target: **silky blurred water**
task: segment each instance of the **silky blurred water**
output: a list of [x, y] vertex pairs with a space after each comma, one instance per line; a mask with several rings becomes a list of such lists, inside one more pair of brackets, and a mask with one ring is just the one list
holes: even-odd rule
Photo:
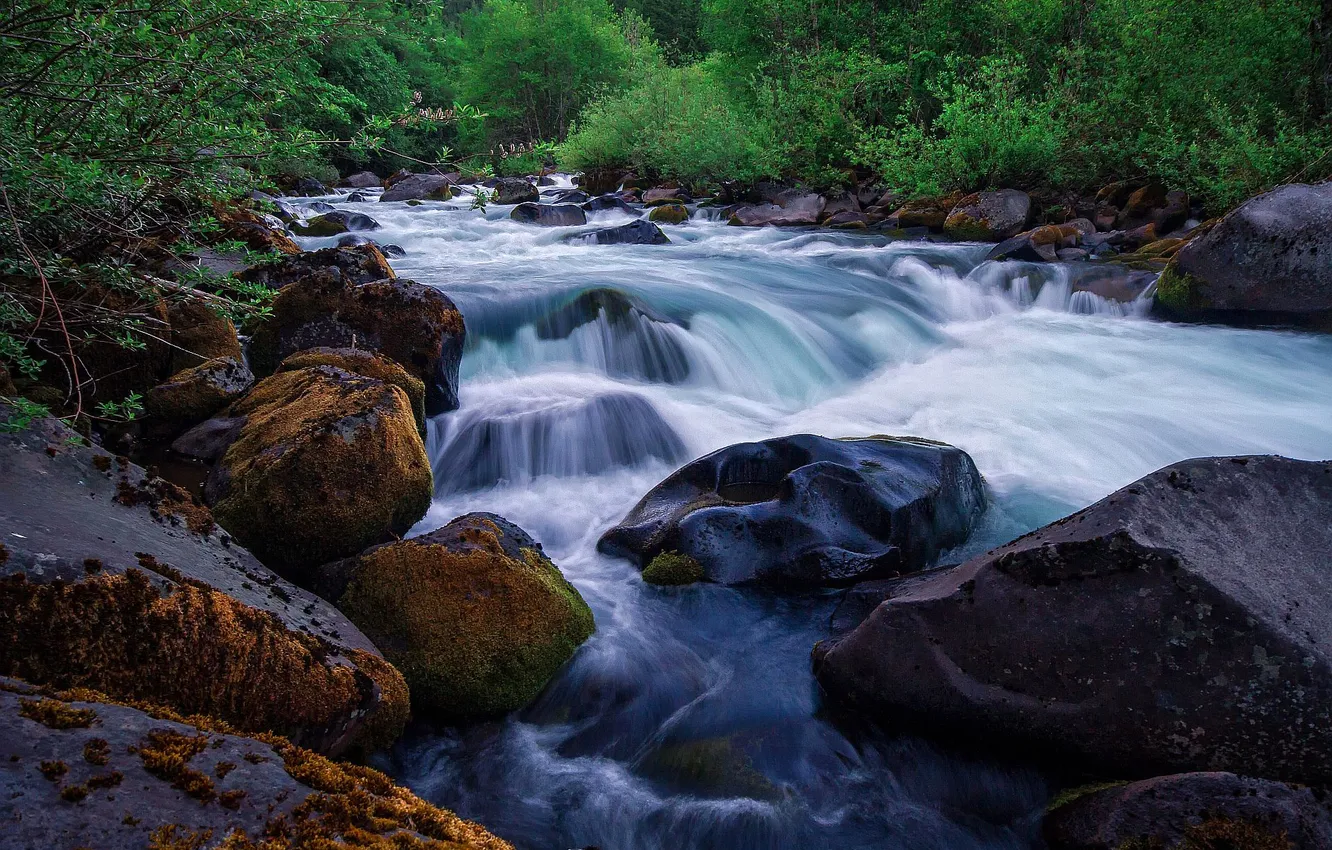
[[1048, 791], [1040, 775], [1019, 766], [986, 764], [891, 731], [852, 742], [821, 718], [808, 652], [827, 632], [837, 593], [790, 596], [709, 586], [664, 590], [643, 584], [629, 564], [596, 554], [595, 540], [660, 479], [685, 461], [732, 443], [807, 431], [828, 436], [912, 435], [950, 442], [970, 452], [987, 481], [992, 504], [981, 529], [951, 559], [977, 552], [1078, 509], [1162, 465], [1202, 454], [1275, 453], [1310, 459], [1332, 457], [1332, 337], [1287, 332], [1170, 325], [1145, 318], [1145, 301], [1118, 303], [1084, 291], [1089, 278], [1126, 275], [1107, 267], [984, 263], [984, 246], [890, 241], [881, 236], [729, 227], [700, 215], [667, 231], [671, 245], [597, 247], [578, 235], [633, 220], [618, 211], [593, 214], [587, 227], [541, 228], [508, 220], [509, 206], [474, 211], [465, 197], [446, 202], [332, 204], [374, 216], [383, 227], [365, 235], [407, 251], [392, 263], [399, 275], [440, 288], [457, 302], [468, 325], [458, 410], [431, 421], [428, 443], [437, 476], [437, 498], [417, 533], [475, 509], [498, 512], [533, 534], [592, 606], [599, 629], [535, 704], [515, 717], [466, 729], [417, 729], [385, 766], [416, 790], [525, 848], [892, 848], [1034, 848]]

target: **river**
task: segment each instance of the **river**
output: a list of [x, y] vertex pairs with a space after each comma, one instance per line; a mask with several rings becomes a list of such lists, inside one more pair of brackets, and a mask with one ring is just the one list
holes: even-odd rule
[[[1146, 318], [1143, 301], [1121, 305], [1072, 288], [1079, 276], [1108, 273], [1104, 268], [983, 262], [985, 246], [895, 242], [876, 235], [731, 227], [702, 217], [666, 229], [671, 245], [598, 247], [577, 234], [632, 220], [619, 212], [596, 213], [584, 228], [543, 228], [509, 221], [509, 206], [472, 210], [466, 196], [452, 202], [347, 204], [325, 197], [340, 209], [371, 214], [383, 227], [369, 236], [407, 251], [392, 263], [400, 275], [444, 290], [468, 322], [458, 410], [430, 422], [428, 447], [437, 475], [437, 497], [418, 534], [476, 509], [500, 513], [535, 536], [594, 610], [598, 630], [535, 704], [508, 719], [464, 729], [415, 729], [381, 765], [420, 794], [531, 850], [595, 846], [607, 850], [776, 849], [970, 850], [1038, 847], [1039, 820], [1050, 792], [1040, 773], [986, 762], [893, 731], [850, 739], [822, 717], [808, 652], [828, 631], [839, 593], [795, 595], [704, 585], [680, 589], [646, 586], [630, 564], [597, 554], [594, 543], [654, 484], [683, 462], [732, 443], [803, 432], [830, 436], [911, 435], [949, 442], [969, 452], [987, 481], [991, 509], [972, 540], [944, 560], [962, 559], [1074, 511], [1164, 464], [1200, 455], [1274, 453], [1311, 460], [1332, 457], [1332, 335], [1165, 324]], [[333, 244], [333, 239], [302, 239], [306, 249]]]

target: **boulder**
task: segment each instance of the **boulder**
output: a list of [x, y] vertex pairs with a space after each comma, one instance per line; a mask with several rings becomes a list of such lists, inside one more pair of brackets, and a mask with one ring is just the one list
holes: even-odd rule
[[380, 196], [379, 202], [390, 202], [416, 200], [448, 200], [455, 196], [455, 181], [448, 176], [439, 174], [413, 174], [392, 183]]
[[523, 202], [514, 207], [509, 216], [515, 221], [543, 226], [575, 226], [587, 224], [586, 214], [578, 204], [543, 204], [532, 202]]
[[585, 211], [594, 212], [609, 210], [618, 210], [627, 214], [637, 214], [637, 211], [626, 203], [618, 196], [613, 194], [605, 194], [592, 198], [581, 205]]
[[652, 245], [667, 244], [671, 241], [656, 224], [644, 219], [639, 219], [624, 225], [601, 229], [574, 237], [593, 244], [635, 244]]
[[563, 204], [576, 204], [581, 205], [585, 204], [591, 200], [590, 196], [585, 192], [578, 189], [565, 189], [554, 192], [551, 197], [552, 203]]
[[351, 284], [363, 284], [397, 277], [380, 250], [374, 243], [368, 241], [359, 245], [327, 248], [286, 257], [277, 262], [256, 265], [238, 275], [245, 282], [262, 284], [275, 290], [330, 269]]
[[816, 675], [832, 703], [876, 721], [978, 742], [1067, 768], [1129, 778], [1198, 770], [1223, 770], [1310, 784], [1332, 780], [1332, 561], [1332, 462], [1305, 462], [1276, 457], [1200, 458], [1169, 466], [1130, 485], [1093, 506], [956, 567], [939, 571], [888, 599], [849, 636], [816, 649]]
[[632, 173], [616, 168], [587, 170], [576, 177], [575, 182], [582, 189], [592, 195], [602, 195], [618, 191], [627, 177], [631, 177]]
[[860, 216], [863, 211], [857, 195], [853, 193], [844, 191], [828, 193], [825, 197], [823, 209], [820, 215], [820, 224], [830, 224], [829, 220], [835, 217], [851, 215]]
[[401, 730], [408, 712], [406, 685], [359, 630], [327, 602], [282, 580], [215, 525], [212, 515], [183, 491], [121, 458], [70, 442], [74, 434], [57, 422], [44, 419], [25, 432], [0, 435], [0, 615], [0, 673], [60, 688], [91, 688], [123, 698], [167, 705], [184, 714], [209, 714], [247, 731], [277, 731], [324, 753], [388, 744]]
[[742, 226], [800, 226], [817, 224], [824, 207], [824, 198], [814, 192], [781, 197], [782, 203], [769, 203], [756, 206], [743, 206], [735, 210], [727, 223]]
[[320, 180], [310, 177], [303, 177], [294, 181], [292, 191], [293, 196], [318, 196], [327, 194], [327, 188]]
[[1055, 262], [1058, 258], [1057, 253], [1062, 238], [1058, 228], [1053, 226], [1043, 226], [1003, 241], [998, 244], [987, 253], [986, 260], [991, 261], [1013, 260], [1031, 262]]
[[258, 376], [270, 375], [282, 360], [300, 350], [319, 347], [368, 349], [391, 357], [424, 382], [426, 389], [426, 413], [430, 416], [456, 408], [459, 364], [465, 335], [464, 319], [451, 300], [439, 290], [407, 280], [396, 279], [360, 284], [351, 283], [339, 270], [325, 270], [284, 287], [272, 303], [272, 316], [257, 328], [250, 343], [250, 363]]
[[169, 303], [167, 310], [172, 348], [172, 374], [210, 360], [226, 357], [241, 362], [243, 356], [236, 329], [231, 320], [210, 308], [205, 300], [198, 298], [189, 298]]
[[539, 201], [539, 191], [534, 185], [524, 178], [499, 178], [492, 190], [491, 203], [499, 205], [509, 205]]
[[383, 183], [385, 189], [391, 188], [401, 182], [416, 175], [408, 169], [403, 168], [395, 172], [385, 179]]
[[951, 238], [963, 241], [1002, 242], [1015, 236], [1026, 229], [1032, 218], [1031, 198], [1024, 192], [1012, 189], [974, 193], [964, 197], [953, 207], [944, 222], [944, 231]]
[[203, 848], [296, 847], [446, 847], [461, 850], [512, 850], [511, 846], [485, 830], [419, 798], [373, 769], [335, 762], [272, 734], [247, 736], [210, 717], [186, 716], [162, 707], [122, 703], [92, 691], [62, 692], [36, 688], [13, 678], [0, 678], [0, 831], [8, 848], [95, 847], [101, 850], [199, 850]]
[[1187, 192], [1177, 190], [1167, 193], [1162, 205], [1152, 211], [1151, 218], [1159, 234], [1169, 234], [1182, 228], [1190, 218], [1191, 208], [1191, 199]]
[[398, 387], [332, 366], [315, 366], [278, 373], [264, 380], [223, 414], [227, 418], [245, 418], [242, 426], [208, 477], [204, 494], [219, 522], [263, 561], [299, 583], [308, 583], [311, 569], [407, 531], [428, 509], [432, 491], [431, 471], [408, 395]]
[[410, 374], [398, 363], [380, 354], [362, 349], [315, 347], [297, 352], [283, 360], [276, 371], [285, 372], [317, 366], [332, 366], [398, 387], [407, 395], [420, 432], [425, 433], [425, 387], [420, 379]]
[[1286, 323], [1332, 330], [1332, 191], [1332, 182], [1317, 185], [1291, 184], [1250, 199], [1181, 249], [1161, 276], [1154, 306], [1162, 316], [1181, 320], [1243, 323]]
[[653, 208], [648, 216], [649, 221], [661, 224], [680, 224], [689, 219], [689, 212], [686, 207], [678, 203], [666, 203]]
[[451, 721], [500, 715], [527, 705], [594, 630], [592, 613], [577, 591], [525, 531], [494, 514], [467, 514], [428, 534], [374, 548], [324, 571], [319, 589], [380, 644], [408, 680], [416, 713]]
[[292, 231], [298, 236], [317, 237], [332, 236], [351, 231], [368, 231], [377, 229], [381, 226], [372, 218], [364, 214], [335, 211], [322, 214], [305, 222], [297, 221], [291, 224]]
[[684, 204], [693, 201], [688, 193], [677, 187], [659, 187], [646, 190], [641, 197], [645, 206], [652, 207], [664, 204]]
[[916, 198], [907, 202], [896, 210], [889, 218], [895, 227], [905, 230], [916, 227], [926, 227], [933, 231], [941, 231], [944, 227], [949, 214], [962, 198], [960, 192], [945, 196]]
[[350, 175], [339, 182], [338, 187], [343, 188], [361, 189], [368, 188], [378, 188], [383, 184], [378, 176], [370, 171], [361, 171]]
[[1050, 810], [1042, 826], [1045, 839], [1052, 850], [1118, 850], [1129, 847], [1148, 847], [1162, 850], [1228, 848], [1239, 850], [1323, 850], [1332, 846], [1332, 815], [1326, 802], [1310, 788], [1271, 781], [1246, 778], [1229, 773], [1215, 772], [1172, 775], [1092, 790]]
[[969, 456], [952, 446], [911, 438], [878, 437], [841, 441], [807, 434], [730, 446], [688, 464], [654, 487], [597, 545], [602, 553], [627, 558], [646, 571], [655, 570], [654, 559], [672, 553], [692, 559], [707, 579], [724, 584], [761, 583], [808, 586], [835, 585], [917, 570], [931, 565], [941, 551], [964, 542], [985, 506], [981, 478]]
[[825, 216], [822, 223], [826, 227], [845, 230], [856, 230], [867, 229], [869, 222], [868, 217], [863, 213], [848, 211], [842, 211], [830, 216]]
[[145, 412], [150, 419], [174, 433], [201, 422], [245, 393], [254, 384], [254, 376], [241, 361], [229, 358], [211, 360], [179, 372], [147, 392], [143, 402]]
[[299, 252], [299, 246], [285, 233], [285, 224], [289, 223], [276, 216], [269, 216], [246, 209], [232, 208], [220, 210], [217, 216], [222, 238], [244, 242], [249, 250], [257, 252], [275, 252], [281, 254], [294, 254]]

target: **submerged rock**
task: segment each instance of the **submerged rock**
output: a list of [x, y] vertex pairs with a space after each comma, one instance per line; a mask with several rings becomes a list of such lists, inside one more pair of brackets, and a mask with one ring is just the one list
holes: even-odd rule
[[516, 206], [510, 213], [510, 218], [516, 221], [543, 226], [573, 226], [586, 224], [586, 215], [581, 207], [574, 203], [544, 204], [532, 202], [525, 202]]
[[816, 674], [830, 701], [869, 719], [962, 738], [1075, 770], [1129, 777], [1193, 770], [1225, 770], [1289, 781], [1320, 783], [1332, 780], [1332, 561], [1332, 465], [1270, 457], [1192, 459], [1160, 470], [1077, 513], [959, 566], [916, 578], [886, 601], [848, 637], [816, 649]]
[[278, 373], [260, 382], [247, 396], [226, 411], [224, 417], [246, 420], [208, 478], [204, 493], [220, 523], [264, 561], [300, 583], [308, 583], [309, 571], [321, 564], [356, 553], [367, 546], [406, 532], [426, 512], [432, 493], [431, 472], [408, 396], [398, 387], [332, 366], [314, 366]]
[[453, 302], [439, 290], [407, 280], [393, 279], [355, 285], [338, 269], [312, 274], [283, 288], [272, 304], [272, 316], [256, 329], [250, 345], [251, 365], [259, 376], [271, 374], [283, 359], [302, 349], [321, 347], [366, 349], [376, 351], [398, 362], [423, 381], [426, 388], [426, 413], [431, 416], [457, 408], [458, 371], [465, 334], [463, 319]]
[[620, 524], [605, 533], [597, 545], [600, 551], [649, 567], [661, 553], [674, 553], [695, 560], [709, 580], [727, 584], [758, 582], [795, 585], [836, 585], [928, 567], [942, 550], [963, 543], [985, 506], [980, 475], [968, 455], [953, 446], [910, 438], [829, 439], [808, 434], [730, 446], [684, 466], [651, 490]]
[[399, 734], [407, 714], [406, 685], [359, 630], [327, 602], [282, 580], [217, 528], [209, 511], [180, 489], [119, 458], [69, 442], [73, 434], [58, 423], [42, 421], [29, 431], [0, 436], [0, 614], [0, 673], [60, 688], [92, 688], [125, 699], [163, 704], [185, 714], [207, 714], [249, 731], [277, 731], [321, 752], [386, 745]]
[[1238, 850], [1320, 850], [1332, 846], [1332, 815], [1327, 804], [1311, 788], [1272, 781], [1245, 778], [1229, 773], [1189, 773], [1156, 778], [1094, 790], [1051, 809], [1043, 824], [1044, 837], [1052, 850], [1117, 850], [1128, 847], [1191, 848], [1234, 848]]
[[998, 191], [980, 192], [964, 197], [953, 208], [944, 222], [944, 230], [951, 238], [966, 241], [1002, 242], [1015, 236], [1026, 229], [1032, 218], [1031, 198], [1025, 193], [1011, 188]]
[[574, 237], [597, 244], [643, 244], [650, 245], [667, 244], [671, 241], [657, 225], [645, 219], [640, 219], [624, 225], [594, 231]]
[[382, 252], [374, 243], [368, 241], [357, 245], [326, 248], [286, 257], [277, 262], [256, 265], [238, 275], [245, 282], [261, 284], [277, 290], [310, 276], [330, 270], [353, 284], [368, 283], [397, 277]]
[[532, 700], [594, 630], [593, 613], [529, 534], [501, 517], [481, 512], [462, 516], [432, 533], [374, 548], [324, 571], [321, 590], [382, 647], [410, 684], [414, 708], [421, 714], [449, 720], [494, 716], [521, 708]]
[[593, 212], [608, 210], [616, 210], [632, 215], [638, 212], [618, 196], [613, 194], [607, 194], [594, 197], [582, 204], [584, 211]]
[[1160, 278], [1155, 299], [1155, 310], [1167, 318], [1242, 323], [1291, 323], [1332, 330], [1332, 182], [1317, 185], [1289, 184], [1247, 201], [1179, 250]]
[[187, 717], [155, 706], [118, 704], [93, 692], [63, 693], [37, 689], [15, 679], [0, 678], [0, 830], [8, 847], [95, 847], [101, 850], [170, 850], [269, 846], [274, 835], [300, 837], [291, 846], [348, 847], [447, 847], [462, 850], [512, 850], [511, 846], [475, 825], [420, 799], [375, 770], [331, 761], [271, 733], [250, 738], [206, 717]]

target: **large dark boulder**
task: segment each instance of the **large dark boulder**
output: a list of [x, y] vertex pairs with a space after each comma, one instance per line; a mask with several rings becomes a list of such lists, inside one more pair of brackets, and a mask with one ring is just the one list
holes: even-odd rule
[[339, 270], [324, 270], [284, 287], [272, 303], [272, 316], [256, 329], [250, 345], [251, 365], [257, 375], [264, 376], [274, 372], [281, 361], [299, 350], [318, 347], [371, 349], [392, 358], [424, 382], [426, 389], [426, 413], [431, 416], [457, 408], [458, 371], [465, 334], [464, 319], [451, 300], [437, 289], [399, 278], [355, 285]]
[[301, 236], [324, 237], [337, 235], [351, 231], [368, 231], [381, 228], [377, 221], [366, 215], [335, 210], [321, 214], [304, 222], [296, 221], [290, 225], [294, 234]]
[[[332, 270], [351, 284], [362, 284], [396, 277], [380, 248], [370, 241], [355, 246], [326, 248], [285, 257], [276, 262], [256, 265], [238, 275], [242, 280], [278, 289], [327, 270]], [[209, 356], [228, 356], [224, 351]]]
[[510, 205], [528, 202], [539, 202], [539, 189], [525, 178], [499, 178], [492, 189], [491, 203], [499, 205]]
[[338, 183], [339, 188], [351, 188], [355, 189], [374, 188], [379, 188], [382, 184], [381, 179], [374, 173], [370, 171], [362, 171], [351, 174]]
[[329, 603], [281, 579], [216, 525], [210, 512], [185, 492], [125, 460], [73, 442], [74, 434], [55, 421], [41, 420], [23, 433], [0, 435], [0, 673], [59, 688], [90, 688], [128, 700], [142, 700], [188, 714], [209, 714], [248, 732], [276, 731], [324, 753], [387, 744], [399, 733], [407, 717], [407, 686], [364, 635]]
[[985, 506], [981, 478], [969, 456], [953, 446], [910, 438], [830, 439], [812, 435], [797, 435], [728, 447], [686, 465], [651, 490], [620, 523], [602, 536], [597, 547], [604, 553], [630, 558], [652, 578], [655, 558], [675, 554], [694, 561], [706, 579], [725, 584], [756, 582], [808, 586], [845, 584], [864, 579], [918, 570], [931, 564], [941, 551], [964, 542]]
[[1312, 783], [1332, 780], [1332, 492], [1332, 462], [1304, 462], [1275, 457], [1193, 459], [1159, 470], [1086, 509], [959, 566], [917, 578], [879, 606], [865, 622], [838, 642], [821, 645], [815, 652], [817, 677], [833, 703], [870, 719], [1012, 750], [1026, 758], [1123, 777], [1221, 769], [1269, 778]]
[[596, 212], [608, 210], [616, 210], [629, 214], [637, 214], [637, 211], [618, 196], [613, 194], [604, 194], [590, 199], [582, 204], [582, 208], [588, 212]]
[[319, 590], [383, 646], [390, 659], [406, 676], [417, 713], [449, 720], [494, 716], [521, 708], [537, 696], [546, 683], [594, 631], [593, 614], [579, 594], [526, 531], [494, 514], [474, 513], [460, 517], [429, 534], [377, 547], [326, 569]]
[[817, 224], [824, 209], [825, 199], [816, 193], [803, 193], [787, 192], [776, 196], [776, 202], [753, 206], [744, 206], [737, 208], [728, 221], [729, 224], [743, 226], [800, 226]]
[[389, 202], [415, 200], [450, 200], [454, 195], [456, 181], [448, 175], [434, 174], [412, 174], [393, 183], [379, 198], [379, 202]]
[[173, 373], [195, 366], [212, 359], [225, 358], [241, 361], [243, 356], [236, 329], [232, 321], [201, 298], [187, 298], [168, 304], [168, 319], [170, 326], [170, 337], [173, 349], [171, 369]]
[[1051, 850], [1117, 850], [1134, 847], [1157, 848], [1161, 850], [1229, 848], [1236, 850], [1323, 850], [1332, 847], [1332, 815], [1325, 800], [1308, 787], [1241, 777], [1230, 773], [1214, 772], [1171, 775], [1095, 790], [1053, 807], [1044, 820], [1043, 834]]
[[586, 214], [581, 207], [574, 203], [544, 204], [532, 202], [524, 202], [514, 207], [509, 216], [515, 221], [543, 226], [575, 226], [587, 224]]
[[219, 358], [182, 370], [146, 393], [144, 399], [144, 411], [153, 423], [174, 434], [207, 419], [220, 409], [238, 398], [254, 384], [254, 376], [241, 361], [230, 358]]
[[671, 242], [658, 225], [645, 219], [639, 219], [624, 225], [602, 229], [579, 235], [574, 238], [594, 244], [631, 244], [654, 245], [667, 244]]
[[944, 223], [945, 233], [953, 239], [968, 241], [1001, 242], [1014, 236], [1026, 229], [1032, 218], [1031, 198], [1024, 192], [1012, 189], [976, 193], [964, 197], [950, 212]]
[[422, 800], [373, 769], [332, 761], [273, 734], [241, 735], [208, 717], [186, 716], [153, 706], [121, 704], [91, 691], [68, 693], [36, 688], [14, 678], [0, 678], [0, 843], [7, 848], [97, 848], [101, 850], [200, 850], [204, 848], [305, 847], [445, 847], [460, 850], [513, 850], [481, 827]]
[[1155, 310], [1164, 317], [1192, 321], [1215, 321], [1241, 324], [1288, 323], [1332, 330], [1332, 182], [1315, 185], [1295, 184], [1282, 187], [1247, 201], [1179, 250], [1162, 275], [1156, 292]]

